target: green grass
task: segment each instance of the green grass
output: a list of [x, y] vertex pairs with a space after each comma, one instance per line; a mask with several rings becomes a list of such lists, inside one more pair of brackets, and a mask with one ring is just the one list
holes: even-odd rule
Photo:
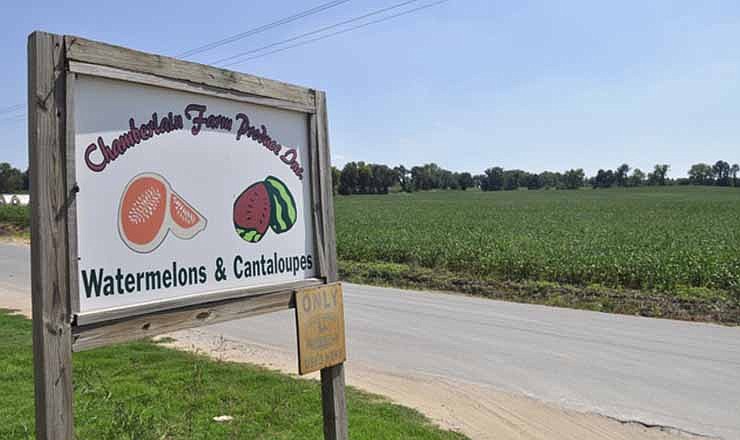
[[0, 222], [18, 227], [29, 227], [30, 223], [30, 206], [11, 205], [5, 204], [7, 205], [0, 205]]
[[30, 206], [6, 205], [0, 205], [0, 239], [8, 236], [15, 239], [20, 239], [24, 241], [30, 240]]
[[[597, 285], [613, 289], [625, 289], [677, 296], [709, 296], [716, 299], [740, 300], [740, 189], [701, 187], [650, 188], [570, 191], [456, 192], [449, 191], [373, 196], [338, 197], [336, 203], [338, 256], [346, 264], [366, 264], [393, 263], [415, 268], [440, 270], [471, 280], [483, 279], [522, 283], [535, 281], [580, 287]], [[393, 285], [391, 272], [388, 282]]]
[[[316, 381], [302, 380], [252, 366], [217, 361], [144, 342], [108, 347], [74, 355], [75, 426], [78, 439], [158, 439], [322, 439], [320, 388]], [[31, 335], [31, 322], [19, 316], [12, 316], [0, 311], [0, 439], [34, 439], [33, 374]], [[350, 388], [348, 392], [349, 425], [352, 439], [461, 439], [460, 435], [439, 430], [416, 412]], [[232, 415], [234, 422], [222, 424], [212, 421], [213, 416]]]

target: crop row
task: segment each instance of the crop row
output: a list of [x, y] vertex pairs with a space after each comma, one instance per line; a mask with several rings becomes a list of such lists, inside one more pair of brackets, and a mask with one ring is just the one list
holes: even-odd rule
[[420, 193], [408, 195], [339, 197], [336, 204], [339, 258], [356, 261], [383, 261], [439, 268], [472, 275], [492, 276], [508, 280], [538, 280], [580, 285], [597, 283], [609, 286], [642, 289], [673, 289], [680, 286], [703, 287], [733, 291], [740, 291], [740, 190], [709, 188], [660, 188], [662, 189], [591, 191], [520, 191], [504, 193], [454, 192]]

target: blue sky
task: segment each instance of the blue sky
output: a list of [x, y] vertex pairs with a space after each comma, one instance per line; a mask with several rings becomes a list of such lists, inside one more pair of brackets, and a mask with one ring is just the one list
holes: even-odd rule
[[[340, 165], [349, 160], [412, 165], [434, 161], [449, 169], [479, 172], [493, 165], [537, 171], [582, 167], [590, 174], [603, 167], [615, 168], [624, 161], [648, 171], [656, 162], [670, 163], [673, 176], [684, 175], [691, 163], [721, 160], [740, 163], [740, 1], [623, 1], [619, 2], [450, 0], [441, 5], [349, 33], [230, 67], [236, 70], [327, 90], [334, 161]], [[316, 6], [326, 1], [135, 1], [120, 2], [35, 0], [3, 3], [0, 7], [0, 54], [4, 60], [0, 81], [0, 109], [26, 102], [26, 36], [33, 30], [72, 34], [170, 56]], [[352, 0], [327, 11], [194, 57], [194, 61], [209, 62], [394, 4], [401, 0]], [[0, 115], [0, 160], [25, 168], [27, 160], [26, 127], [18, 112]], [[419, 0], [406, 9], [431, 2]]]

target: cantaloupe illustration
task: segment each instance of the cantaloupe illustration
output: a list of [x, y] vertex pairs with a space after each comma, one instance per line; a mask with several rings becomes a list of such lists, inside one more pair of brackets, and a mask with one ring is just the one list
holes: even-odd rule
[[204, 217], [177, 193], [170, 191], [169, 210], [171, 222], [171, 229], [175, 236], [182, 239], [190, 239], [204, 229], [207, 223]]
[[263, 181], [254, 183], [241, 193], [234, 202], [233, 219], [236, 232], [243, 240], [253, 243], [259, 242], [264, 236], [269, 228], [279, 235], [291, 229], [297, 220], [297, 209], [295, 200], [284, 182], [273, 176], [269, 176]]
[[270, 223], [271, 205], [267, 187], [264, 182], [257, 182], [249, 187], [240, 194], [234, 202], [233, 213], [233, 219], [235, 228], [237, 233], [243, 240], [254, 243], [259, 242], [262, 238], [267, 230]]
[[206, 227], [206, 219], [178, 194], [174, 192], [165, 178], [155, 173], [143, 173], [134, 177], [124, 188], [119, 207], [118, 220], [119, 231], [122, 241], [132, 250], [139, 253], [148, 253], [154, 251], [164, 240], [170, 228], [178, 238], [190, 239]]

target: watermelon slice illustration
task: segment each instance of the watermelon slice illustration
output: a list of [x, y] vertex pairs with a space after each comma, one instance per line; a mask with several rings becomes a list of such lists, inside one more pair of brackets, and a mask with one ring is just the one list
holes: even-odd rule
[[136, 176], [128, 183], [124, 189], [119, 207], [118, 219], [119, 233], [123, 242], [132, 250], [139, 253], [150, 253], [159, 247], [164, 240], [169, 230], [172, 229], [175, 236], [182, 239], [189, 239], [193, 237], [205, 228], [207, 223], [206, 219], [178, 194], [174, 192], [165, 178], [155, 173], [143, 173]]
[[295, 223], [297, 218], [296, 203], [286, 184], [274, 176], [268, 176], [264, 181], [267, 187], [271, 202], [270, 226], [273, 231], [278, 234], [286, 232], [291, 229]]
[[268, 176], [265, 180], [252, 184], [237, 197], [234, 203], [233, 214], [234, 225], [237, 235], [247, 242], [256, 243], [262, 239], [268, 230], [272, 229], [275, 233], [280, 234], [289, 231], [297, 220], [297, 210], [296, 203], [286, 184], [274, 176]]
[[267, 187], [264, 182], [257, 182], [249, 187], [240, 194], [234, 202], [233, 215], [234, 225], [237, 233], [243, 240], [254, 243], [259, 242], [262, 238], [270, 225], [271, 206], [270, 199]]

